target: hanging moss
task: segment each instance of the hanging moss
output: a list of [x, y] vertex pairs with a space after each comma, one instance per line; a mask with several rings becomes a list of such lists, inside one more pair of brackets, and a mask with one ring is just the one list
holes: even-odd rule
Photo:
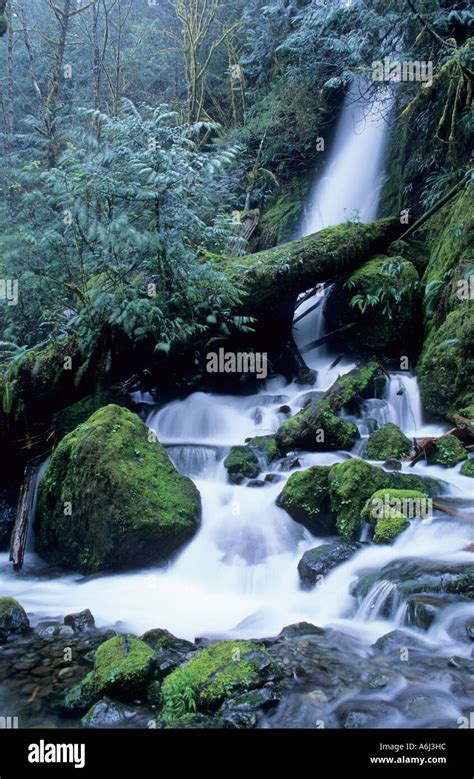
[[474, 355], [471, 347], [474, 342], [474, 307], [460, 303], [458, 308], [450, 313], [440, 327], [432, 330], [425, 343], [417, 368], [417, 374], [421, 395], [425, 410], [433, 417], [441, 419], [448, 418], [457, 409], [472, 403], [472, 376], [474, 372]]

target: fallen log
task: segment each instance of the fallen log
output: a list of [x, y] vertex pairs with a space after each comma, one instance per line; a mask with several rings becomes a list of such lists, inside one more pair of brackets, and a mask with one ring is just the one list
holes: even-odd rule
[[12, 561], [14, 570], [20, 570], [23, 564], [34, 501], [38, 475], [41, 458], [36, 458], [26, 464], [24, 479], [20, 491], [15, 522], [12, 533], [10, 551], [10, 560]]

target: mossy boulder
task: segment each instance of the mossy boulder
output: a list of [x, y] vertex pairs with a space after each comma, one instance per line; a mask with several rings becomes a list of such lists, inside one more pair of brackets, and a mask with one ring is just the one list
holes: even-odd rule
[[90, 672], [77, 684], [66, 692], [61, 702], [60, 707], [62, 713], [72, 716], [77, 716], [85, 714], [96, 701], [97, 697], [96, 689], [94, 685], [94, 673]]
[[385, 488], [396, 489], [418, 490], [422, 493], [430, 495], [436, 494], [438, 487], [437, 483], [421, 477], [392, 472], [388, 472], [357, 458], [353, 458], [345, 462], [337, 464], [331, 467], [329, 477], [331, 505], [333, 511], [336, 515], [336, 525], [342, 539], [346, 541], [358, 540], [362, 526], [363, 518], [362, 513], [368, 499], [376, 492]]
[[446, 467], [452, 467], [461, 462], [467, 459], [467, 452], [460, 440], [456, 436], [450, 435], [446, 435], [440, 437], [432, 448], [428, 451], [428, 460], [429, 464], [437, 464]]
[[344, 283], [337, 284], [325, 308], [325, 316], [329, 330], [335, 331], [344, 326], [353, 325], [350, 330], [345, 331], [340, 340], [345, 352], [389, 355], [400, 355], [400, 347], [413, 340], [413, 321], [421, 318], [421, 287], [417, 269], [407, 258], [377, 255], [350, 274]]
[[336, 416], [337, 411], [344, 407], [353, 410], [357, 409], [360, 401], [365, 398], [380, 395], [386, 380], [377, 363], [371, 362], [366, 365], [351, 371], [338, 379], [323, 396], [312, 401], [301, 411], [281, 425], [275, 436], [279, 449], [285, 452], [295, 449], [304, 449], [312, 451], [350, 450], [360, 436], [357, 426], [349, 420]]
[[39, 488], [36, 529], [36, 551], [51, 563], [87, 573], [111, 569], [124, 569], [165, 559], [193, 535], [199, 524], [201, 506], [199, 493], [192, 481], [176, 471], [162, 445], [151, 437], [147, 428], [137, 415], [116, 405], [108, 405], [93, 414], [89, 419], [63, 438], [54, 451]]
[[395, 424], [391, 423], [387, 423], [379, 429], [370, 434], [367, 446], [367, 455], [369, 459], [378, 460], [386, 460], [392, 458], [399, 458], [401, 455], [409, 452], [411, 447], [411, 442]]
[[256, 451], [264, 457], [267, 464], [269, 464], [280, 457], [281, 454], [274, 436], [269, 435], [267, 436], [257, 436], [252, 438], [247, 441], [247, 445], [254, 448]]
[[431, 506], [427, 493], [423, 491], [410, 489], [381, 489], [374, 493], [367, 502], [362, 512], [362, 519], [372, 524], [375, 523], [374, 538], [374, 543], [388, 544], [409, 526], [409, 520], [415, 518], [429, 518], [431, 511]]
[[11, 597], [0, 597], [0, 643], [5, 642], [10, 635], [26, 632], [29, 628], [29, 621], [25, 611], [18, 601]]
[[144, 692], [151, 677], [154, 665], [154, 653], [150, 646], [144, 642], [129, 634], [125, 634], [112, 638], [100, 645], [96, 651], [92, 683], [96, 699], [106, 694], [121, 699], [133, 699]]
[[224, 461], [224, 467], [227, 469], [230, 481], [235, 484], [240, 484], [246, 478], [256, 478], [260, 471], [257, 455], [248, 446], [234, 446]]
[[108, 390], [99, 390], [94, 394], [89, 395], [80, 400], [75, 403], [70, 405], [53, 415], [52, 422], [57, 438], [61, 438], [68, 433], [72, 431], [79, 425], [85, 422], [95, 412], [103, 407], [112, 403], [128, 408], [131, 406], [129, 395], [123, 391], [121, 387], [113, 387]]
[[474, 340], [474, 306], [458, 303], [458, 308], [449, 313], [440, 327], [432, 329], [424, 345], [417, 367], [417, 375], [424, 408], [432, 417], [443, 419], [448, 418], [454, 409], [462, 408], [472, 403], [472, 377], [474, 373], [474, 354], [472, 348]]
[[332, 512], [329, 494], [329, 478], [330, 466], [313, 466], [305, 470], [292, 474], [289, 478], [277, 499], [277, 505], [286, 510], [293, 519], [307, 527], [311, 532], [318, 536], [333, 535], [336, 531], [335, 517]]
[[474, 478], [474, 459], [470, 459], [466, 461], [465, 461], [461, 467], [461, 473], [462, 475]]
[[215, 711], [226, 699], [233, 698], [237, 694], [261, 687], [268, 681], [277, 677], [278, 673], [269, 655], [263, 645], [249, 641], [220, 641], [200, 651], [188, 662], [166, 677], [162, 685], [163, 717], [169, 720], [178, 719], [190, 713], [198, 711]]

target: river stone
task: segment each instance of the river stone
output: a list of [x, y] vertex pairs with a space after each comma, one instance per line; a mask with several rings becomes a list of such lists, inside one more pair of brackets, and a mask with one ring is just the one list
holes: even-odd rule
[[106, 694], [125, 700], [133, 699], [143, 693], [151, 677], [154, 667], [154, 654], [152, 649], [144, 642], [129, 634], [125, 634], [111, 639], [100, 645], [96, 651], [93, 674], [94, 686], [98, 696]]
[[306, 551], [299, 562], [298, 567], [298, 572], [302, 583], [305, 588], [309, 588], [313, 587], [336, 566], [344, 562], [362, 546], [358, 543], [346, 543], [340, 541], [328, 544], [324, 544], [320, 546]]
[[388, 470], [395, 471], [399, 471], [402, 469], [402, 465], [400, 461], [394, 458], [389, 458], [383, 463], [383, 467]]
[[69, 614], [64, 617], [64, 624], [72, 627], [75, 632], [83, 632], [89, 629], [95, 628], [95, 621], [93, 616], [89, 609], [86, 609], [80, 612]]
[[221, 706], [216, 715], [223, 720], [224, 727], [232, 729], [245, 729], [256, 728], [261, 711], [278, 705], [278, 696], [274, 689], [264, 688], [244, 693], [228, 700]]
[[29, 620], [23, 608], [14, 598], [8, 597], [0, 597], [0, 643], [5, 642], [10, 635], [26, 632], [29, 628]]
[[399, 458], [401, 455], [409, 452], [411, 448], [411, 442], [395, 424], [388, 422], [376, 431], [370, 434], [367, 445], [367, 455], [369, 459], [376, 460], [386, 460], [389, 458]]
[[81, 726], [88, 728], [125, 728], [130, 727], [137, 728], [147, 728], [153, 716], [152, 712], [142, 707], [126, 705], [105, 697], [94, 705], [81, 720]]
[[320, 536], [335, 535], [336, 531], [335, 517], [332, 512], [329, 494], [329, 478], [330, 468], [326, 466], [313, 466], [305, 470], [295, 473], [290, 476], [277, 499], [277, 505], [282, 508], [296, 521], [304, 525], [315, 535]]
[[375, 584], [385, 581], [393, 584], [393, 588], [387, 595], [382, 614], [389, 615], [392, 608], [402, 599], [410, 596], [443, 593], [460, 595], [470, 598], [474, 598], [474, 566], [467, 564], [452, 564], [422, 559], [409, 558], [392, 562], [377, 572], [361, 576], [351, 589], [351, 593], [361, 600], [367, 595]]
[[149, 437], [148, 428], [137, 415], [119, 406], [109, 405], [94, 413], [89, 419], [63, 438], [54, 451], [45, 474], [39, 485], [36, 530], [36, 551], [52, 564], [87, 573], [105, 570], [133, 568], [166, 559], [195, 533], [199, 524], [201, 509], [200, 495], [192, 481], [176, 471], [162, 445]]
[[418, 628], [425, 631], [429, 629], [441, 610], [453, 603], [459, 602], [454, 596], [419, 595], [409, 596], [407, 603], [407, 613], [406, 618], [407, 624]]
[[257, 477], [260, 471], [259, 462], [257, 456], [253, 450], [247, 446], [233, 446], [224, 461], [224, 467], [227, 469], [229, 481], [234, 484], [241, 484], [246, 477], [252, 479]]

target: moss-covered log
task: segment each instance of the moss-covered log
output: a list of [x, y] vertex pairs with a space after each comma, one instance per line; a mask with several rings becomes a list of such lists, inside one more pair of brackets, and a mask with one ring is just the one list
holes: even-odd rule
[[[207, 345], [214, 334], [208, 330], [199, 341], [187, 342], [175, 347], [167, 357], [155, 351], [156, 341], [132, 342], [121, 330], [106, 327], [96, 342], [93, 351], [86, 356], [81, 354], [73, 338], [53, 342], [30, 352], [12, 366], [4, 365], [0, 375], [0, 441], [17, 454], [18, 466], [31, 457], [50, 448], [55, 433], [50, 421], [55, 413], [88, 395], [146, 370], [150, 386], [167, 387], [190, 385], [190, 376], [196, 373], [196, 353], [205, 354]], [[350, 223], [329, 228], [319, 233], [270, 250], [238, 258], [211, 257], [215, 267], [244, 292], [244, 303], [234, 314], [255, 316], [254, 333], [245, 336], [243, 345], [267, 352], [271, 361], [276, 354], [284, 359], [291, 340], [291, 328], [295, 302], [298, 294], [318, 284], [355, 269], [373, 255], [385, 249], [404, 229], [397, 219], [384, 219], [366, 225]]]

